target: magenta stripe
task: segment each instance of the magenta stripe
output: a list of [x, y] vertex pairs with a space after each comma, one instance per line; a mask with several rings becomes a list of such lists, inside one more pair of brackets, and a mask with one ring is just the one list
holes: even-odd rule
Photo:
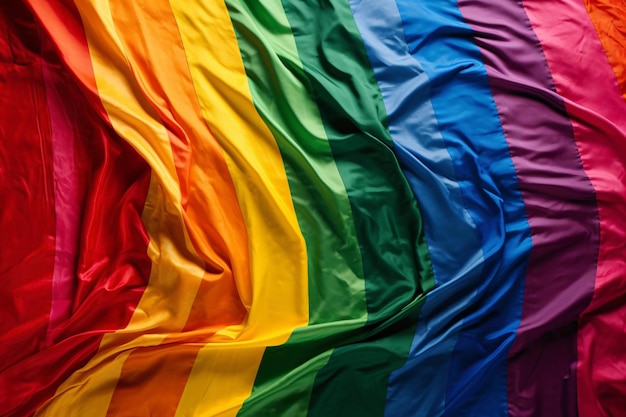
[[55, 210], [56, 222], [55, 257], [52, 281], [52, 294], [51, 307], [45, 345], [50, 345], [54, 343], [55, 331], [61, 323], [71, 316], [75, 283], [76, 262], [78, 254], [78, 239], [80, 220], [80, 195], [78, 191], [78, 177], [74, 157], [74, 148], [75, 134], [72, 118], [68, 112], [67, 104], [63, 97], [62, 86], [63, 82], [58, 73], [46, 63], [42, 63], [43, 78], [45, 85], [50, 122], [53, 153]]
[[599, 221], [594, 191], [582, 167], [571, 124], [562, 100], [557, 94], [541, 48], [520, 2], [494, 2], [482, 0], [460, 0], [459, 5], [467, 22], [475, 31], [475, 39], [483, 55], [496, 103], [518, 175], [531, 229], [533, 246], [526, 276], [521, 323], [509, 357], [508, 372], [508, 399], [510, 416], [576, 416], [577, 319], [590, 300], [593, 292], [599, 240]]

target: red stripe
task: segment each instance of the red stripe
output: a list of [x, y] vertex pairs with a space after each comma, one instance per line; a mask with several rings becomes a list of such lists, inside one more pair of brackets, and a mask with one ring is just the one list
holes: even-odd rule
[[[41, 239], [44, 235], [48, 246], [44, 254], [31, 250], [23, 254], [4, 251], [8, 241], [2, 241], [4, 260], [21, 262], [20, 276], [34, 276], [26, 294], [17, 288], [3, 288], [2, 293], [28, 306], [30, 315], [36, 310], [45, 311], [45, 320], [39, 323], [38, 334], [32, 329], [26, 329], [22, 338], [13, 337], [1, 347], [13, 352], [19, 348], [20, 339], [31, 341], [33, 335], [39, 334], [40, 344], [48, 331], [47, 317], [51, 307], [49, 300], [54, 298], [48, 341], [55, 344], [44, 350], [31, 350], [18, 359], [11, 360], [11, 366], [0, 373], [0, 415], [29, 415], [54, 394], [58, 387], [96, 353], [103, 334], [126, 326], [145, 288], [150, 274], [151, 262], [147, 254], [148, 237], [141, 216], [150, 181], [150, 168], [131, 147], [114, 132], [98, 96], [86, 39], [80, 18], [72, 2], [32, 0], [30, 4], [41, 26], [38, 32], [51, 34], [50, 41], [58, 52], [46, 54], [48, 105], [56, 106], [50, 113], [55, 117], [71, 115], [71, 125], [63, 118], [57, 119], [52, 127], [53, 143], [46, 152], [49, 179], [47, 208], [50, 221], [27, 213], [32, 228], [46, 225], [51, 231], [35, 230], [34, 234]], [[45, 201], [44, 190], [30, 188], [32, 192], [24, 202], [12, 207], [11, 214], [26, 217], [21, 213], [31, 207], [40, 207], [39, 201]], [[56, 223], [54, 217], [53, 159], [57, 175], [64, 171], [67, 176], [55, 178], [59, 195], [71, 188], [70, 198], [58, 202]], [[33, 132], [20, 138], [24, 146], [33, 146]], [[63, 226], [58, 244], [53, 240], [55, 223]], [[30, 172], [40, 169], [41, 163], [31, 158], [29, 162]], [[13, 21], [16, 8], [7, 7], [7, 20]], [[35, 275], [37, 265], [47, 261], [44, 273]], [[34, 78], [30, 75], [23, 81], [31, 85]], [[21, 221], [19, 227], [24, 234], [25, 222]], [[40, 75], [39, 88], [43, 92], [43, 82]], [[2, 126], [7, 126], [7, 121], [3, 113]], [[21, 324], [24, 319], [18, 314], [17, 319]]]
[[[36, 54], [40, 48], [36, 27], [31, 23], [28, 11], [18, 0], [10, 0], [1, 7], [12, 12], [0, 14], [1, 55], [0, 70], [0, 224], [1, 235], [0, 239], [0, 371], [20, 361], [39, 350], [44, 342], [50, 308], [51, 287], [50, 282], [54, 264], [55, 232], [53, 174], [49, 120], [40, 60]], [[3, 402], [3, 386], [0, 385], [0, 410]]]

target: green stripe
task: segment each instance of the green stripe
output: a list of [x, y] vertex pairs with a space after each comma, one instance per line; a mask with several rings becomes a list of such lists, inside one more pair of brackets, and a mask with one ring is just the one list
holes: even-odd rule
[[305, 415], [317, 371], [325, 366], [335, 345], [346, 330], [360, 327], [367, 319], [364, 278], [360, 251], [348, 197], [333, 157], [317, 106], [310, 93], [310, 86], [299, 59], [292, 33], [280, 3], [245, 2], [241, 0], [228, 0], [227, 4], [239, 43], [253, 99], [257, 109], [274, 136], [282, 155], [299, 224], [305, 238], [309, 263], [309, 327], [296, 330], [285, 345], [267, 349], [256, 378], [252, 394], [238, 414], [244, 416]]
[[[368, 322], [360, 339], [336, 347], [327, 364], [317, 375], [308, 414], [312, 417], [335, 415], [381, 416], [384, 412], [388, 379], [391, 372], [403, 365], [409, 351], [421, 303], [415, 303], [408, 317], [398, 314], [435, 284], [417, 203], [397, 162], [386, 123], [386, 114], [381, 94], [347, 1], [328, 0], [308, 1], [283, 1], [283, 5], [295, 38], [300, 58], [311, 84], [338, 169], [348, 193], [363, 261], [368, 313]], [[391, 327], [385, 330], [380, 327], [385, 322]]]

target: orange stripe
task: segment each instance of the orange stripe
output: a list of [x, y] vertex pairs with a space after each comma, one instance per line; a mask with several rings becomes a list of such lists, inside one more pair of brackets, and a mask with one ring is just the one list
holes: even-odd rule
[[[110, 1], [112, 15], [131, 67], [150, 103], [156, 110], [168, 132], [181, 191], [181, 199], [185, 215], [185, 222], [195, 249], [204, 262], [207, 270], [196, 295], [184, 331], [202, 329], [196, 341], [204, 340], [225, 326], [241, 323], [247, 313], [240, 297], [250, 304], [250, 286], [248, 270], [247, 236], [233, 184], [221, 148], [203, 120], [196, 97], [176, 23], [167, 2], [141, 0], [130, 3], [118, 0]], [[157, 413], [173, 414], [181, 396], [201, 343], [189, 346], [178, 346], [139, 348], [131, 353], [124, 364], [107, 415], [139, 415]], [[149, 403], [135, 401], [142, 391], [152, 399]], [[172, 337], [164, 338], [163, 344], [172, 343]], [[159, 25], [154, 25], [154, 19], [158, 19]], [[235, 284], [234, 275], [240, 279]]]
[[584, 3], [588, 13], [594, 25], [606, 54], [616, 76], [619, 87], [623, 98], [626, 100], [626, 2], [622, 2], [613, 0], [585, 0]]
[[[218, 284], [230, 289], [239, 303], [238, 294], [249, 304], [250, 298], [246, 230], [236, 193], [221, 147], [204, 122], [198, 104], [175, 21], [167, 2], [141, 0], [130, 3], [119, 0], [110, 1], [112, 15], [130, 67], [148, 102], [158, 115], [169, 134], [180, 187], [185, 222], [197, 253], [205, 261], [209, 280], [222, 279], [233, 284], [222, 283]], [[233, 273], [242, 280], [237, 282], [239, 293], [233, 281]], [[154, 24], [155, 18], [160, 24]]]

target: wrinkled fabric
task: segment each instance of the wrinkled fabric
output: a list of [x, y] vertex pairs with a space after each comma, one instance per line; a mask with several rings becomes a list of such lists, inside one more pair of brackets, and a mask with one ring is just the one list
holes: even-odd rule
[[626, 92], [625, 88], [626, 14], [620, 2], [560, 0], [525, 2], [365, 0], [290, 1], [139, 0], [133, 1], [5, 0], [0, 6], [0, 413], [4, 416], [546, 416], [621, 416], [626, 408], [625, 304], [626, 290]]

